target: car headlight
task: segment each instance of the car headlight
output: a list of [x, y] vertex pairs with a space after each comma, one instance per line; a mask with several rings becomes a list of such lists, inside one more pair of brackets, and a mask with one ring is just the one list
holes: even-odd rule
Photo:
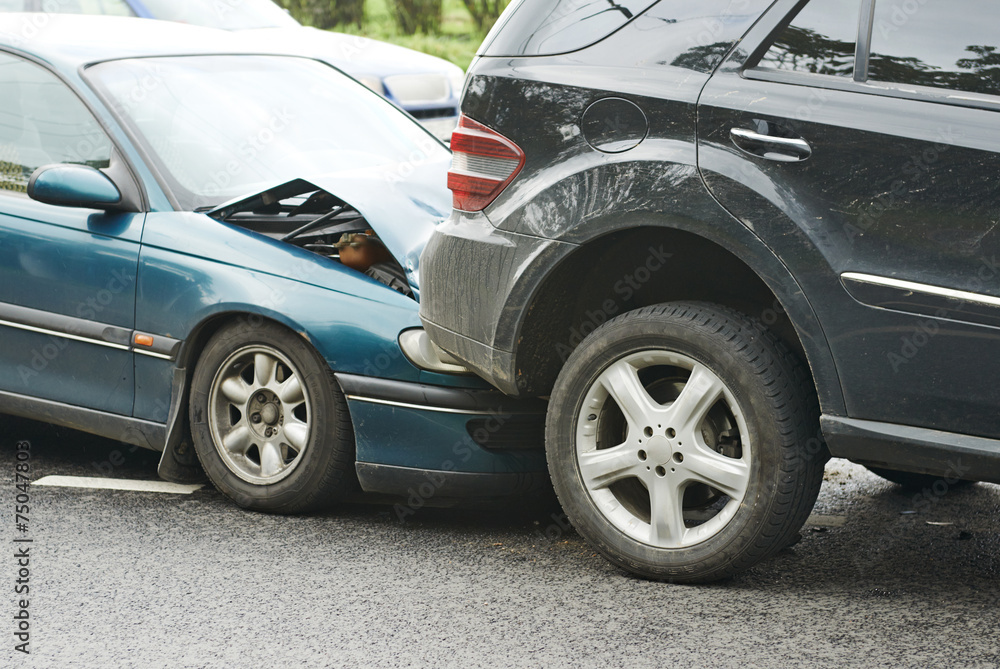
[[468, 374], [472, 372], [452, 356], [434, 344], [424, 329], [411, 329], [401, 333], [399, 339], [400, 347], [404, 354], [414, 365], [423, 370], [442, 373], [457, 374]]
[[455, 71], [454, 69], [449, 76], [449, 80], [454, 96], [460, 98], [462, 94], [466, 75], [464, 71], [457, 67]]
[[356, 79], [360, 82], [372, 90], [384, 96], [384, 89], [381, 77], [369, 76], [361, 76]]

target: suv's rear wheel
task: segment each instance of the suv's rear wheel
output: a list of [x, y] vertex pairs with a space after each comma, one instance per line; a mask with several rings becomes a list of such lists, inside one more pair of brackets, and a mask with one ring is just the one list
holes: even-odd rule
[[763, 326], [730, 309], [701, 303], [674, 303], [638, 310], [613, 319], [590, 335], [569, 358], [553, 389], [547, 422], [546, 445], [551, 475], [564, 510], [580, 533], [611, 561], [632, 572], [652, 578], [686, 582], [712, 581], [741, 571], [789, 544], [808, 516], [820, 488], [827, 453], [816, 438], [818, 427], [814, 393], [800, 364]]

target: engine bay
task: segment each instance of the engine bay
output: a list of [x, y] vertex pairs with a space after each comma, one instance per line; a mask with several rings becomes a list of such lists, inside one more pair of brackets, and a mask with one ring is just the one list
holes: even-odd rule
[[409, 297], [413, 297], [404, 269], [388, 250], [360, 212], [338, 197], [303, 180], [297, 180], [204, 213], [218, 220], [236, 225], [329, 258], [366, 275]]

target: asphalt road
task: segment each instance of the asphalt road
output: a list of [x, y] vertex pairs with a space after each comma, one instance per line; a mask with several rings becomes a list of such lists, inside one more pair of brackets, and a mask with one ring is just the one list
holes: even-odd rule
[[[367, 502], [347, 504], [333, 512], [307, 517], [277, 517], [241, 511], [209, 486], [190, 495], [32, 487], [28, 532], [18, 532], [14, 523], [16, 442], [29, 440], [33, 479], [52, 474], [155, 480], [156, 453], [123, 451], [117, 444], [32, 423], [3, 419], [0, 430], [4, 557], [0, 667], [70, 668], [260, 667], [999, 667], [1000, 657], [1000, 486], [981, 484], [919, 500], [848, 462], [832, 461], [815, 513], [797, 545], [748, 573], [721, 584], [693, 587], [646, 582], [625, 574], [595, 555], [573, 531], [560, 528], [556, 509], [543, 504], [521, 512], [424, 509], [400, 523], [389, 506]], [[16, 550], [30, 545], [29, 656], [15, 651], [18, 607]]]

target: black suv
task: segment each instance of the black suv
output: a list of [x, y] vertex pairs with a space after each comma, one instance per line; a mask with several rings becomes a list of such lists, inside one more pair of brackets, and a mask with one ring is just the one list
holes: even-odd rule
[[898, 483], [929, 487], [937, 495], [966, 480], [1000, 480], [1000, 4], [974, 0], [525, 0], [511, 5], [485, 43], [467, 78], [450, 179], [456, 212], [434, 235], [422, 256], [422, 318], [433, 341], [510, 395], [549, 397], [546, 439], [550, 472], [563, 507], [580, 533], [613, 562], [647, 577], [693, 582], [717, 579], [744, 569], [794, 541], [815, 500], [829, 455], [851, 459]]

